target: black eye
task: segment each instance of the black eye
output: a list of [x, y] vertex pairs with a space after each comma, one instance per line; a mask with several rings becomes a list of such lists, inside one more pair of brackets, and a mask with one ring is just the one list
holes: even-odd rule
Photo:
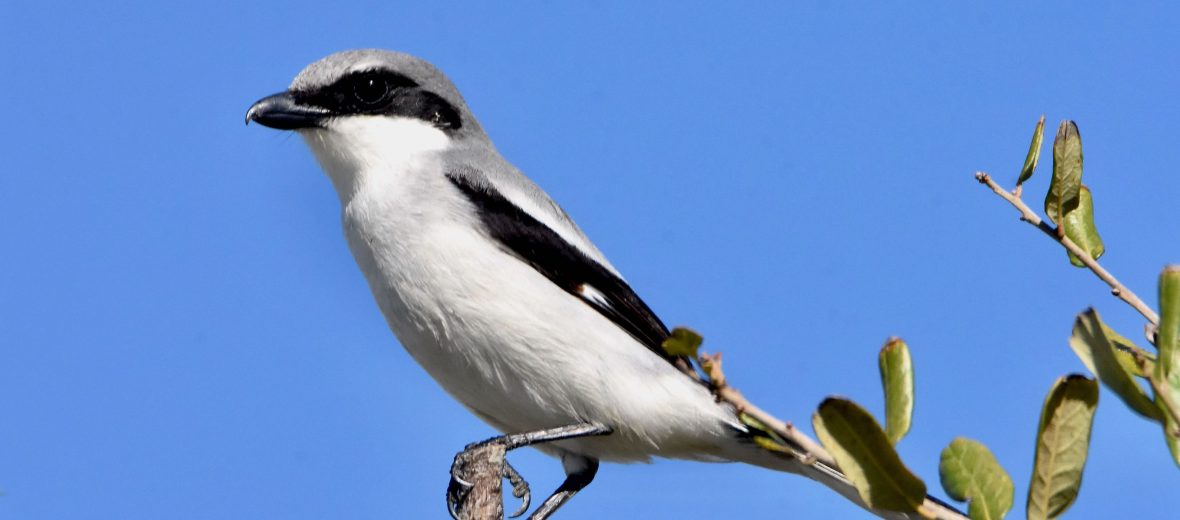
[[352, 82], [353, 95], [357, 101], [365, 105], [375, 105], [385, 101], [391, 90], [391, 86], [387, 80], [379, 75], [375, 74], [364, 74], [355, 78]]

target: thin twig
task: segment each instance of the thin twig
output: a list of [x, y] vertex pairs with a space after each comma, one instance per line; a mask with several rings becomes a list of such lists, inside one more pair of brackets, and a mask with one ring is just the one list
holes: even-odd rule
[[833, 468], [838, 467], [834, 459], [820, 444], [801, 432], [792, 425], [775, 417], [761, 409], [746, 399], [742, 393], [727, 383], [721, 367], [721, 354], [712, 355], [702, 354], [698, 360], [703, 370], [714, 387], [715, 394], [719, 400], [729, 403], [740, 413], [744, 413], [765, 425], [801, 452], [804, 458], [822, 463]]
[[1046, 223], [1014, 193], [1010, 193], [1002, 188], [986, 172], [977, 172], [975, 176], [976, 180], [990, 188], [996, 194], [1008, 202], [1020, 212], [1022, 220], [1039, 229], [1075, 256], [1100, 279], [1110, 287], [1112, 294], [1125, 302], [1136, 310], [1154, 325], [1158, 326], [1159, 318], [1155, 311], [1150, 308], [1133, 292], [1120, 282], [1083, 249], [1054, 227]]
[[[781, 420], [751, 403], [740, 391], [728, 384], [721, 366], [721, 354], [700, 354], [697, 361], [713, 386], [717, 398], [732, 405], [739, 413], [744, 414], [756, 420], [779, 436], [789, 444], [791, 448], [799, 451], [800, 460], [808, 464], [820, 463], [837, 471], [839, 467], [832, 455], [819, 443], [787, 422]], [[954, 509], [928, 497], [921, 506], [920, 515], [939, 520], [967, 520], [966, 516]]]

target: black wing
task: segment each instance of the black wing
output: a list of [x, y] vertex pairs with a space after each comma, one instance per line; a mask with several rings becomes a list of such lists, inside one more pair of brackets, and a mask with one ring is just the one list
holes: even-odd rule
[[468, 169], [461, 174], [448, 173], [447, 177], [475, 206], [488, 233], [506, 248], [564, 290], [583, 301], [627, 332], [659, 356], [676, 365], [677, 358], [664, 353], [662, 344], [670, 332], [626, 282], [542, 223], [508, 200], [476, 171]]

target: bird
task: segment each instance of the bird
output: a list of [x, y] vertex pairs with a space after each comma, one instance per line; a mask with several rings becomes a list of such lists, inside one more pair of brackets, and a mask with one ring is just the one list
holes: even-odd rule
[[770, 452], [758, 446], [732, 406], [717, 400], [709, 387], [684, 369], [685, 358], [669, 355], [661, 346], [670, 331], [562, 208], [501, 155], [452, 82], [439, 69], [422, 59], [405, 53], [375, 49], [336, 52], [305, 67], [284, 91], [262, 98], [249, 108], [245, 121], [300, 134], [338, 194], [346, 242], [391, 330], [408, 354], [453, 398], [496, 430], [559, 459], [567, 478], [530, 518], [545, 519], [595, 478], [600, 461], [626, 463], [660, 458], [740, 462], [811, 477], [864, 507], [852, 485], [835, 469]]

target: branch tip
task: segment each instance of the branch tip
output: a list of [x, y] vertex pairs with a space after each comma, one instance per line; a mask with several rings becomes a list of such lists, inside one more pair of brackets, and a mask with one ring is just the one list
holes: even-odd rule
[[1020, 219], [1039, 229], [1076, 257], [1097, 277], [1109, 286], [1113, 295], [1125, 302], [1141, 314], [1152, 324], [1159, 324], [1158, 314], [1144, 303], [1141, 299], [1098, 263], [1090, 254], [1064, 235], [1064, 227], [1048, 225], [1020, 198], [1002, 188], [984, 172], [976, 172], [975, 177], [981, 184], [985, 184], [997, 195], [1013, 206], [1020, 214]]

